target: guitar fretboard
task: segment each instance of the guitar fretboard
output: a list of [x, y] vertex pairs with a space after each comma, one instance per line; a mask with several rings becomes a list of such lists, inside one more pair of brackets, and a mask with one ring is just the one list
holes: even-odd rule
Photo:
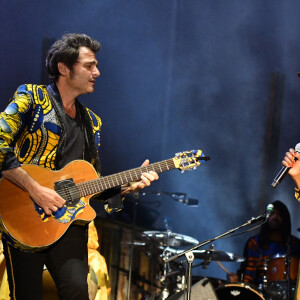
[[145, 172], [154, 171], [157, 173], [161, 173], [175, 168], [175, 164], [172, 158], [167, 160], [166, 160], [148, 165], [149, 166], [144, 166], [125, 171], [111, 175], [103, 177], [102, 178], [80, 183], [76, 185], [79, 191], [81, 197], [101, 192], [107, 189], [131, 182], [140, 180], [141, 175]]

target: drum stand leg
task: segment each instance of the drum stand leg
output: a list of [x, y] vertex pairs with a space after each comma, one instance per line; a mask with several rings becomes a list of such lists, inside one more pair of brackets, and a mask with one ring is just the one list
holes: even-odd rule
[[185, 255], [188, 263], [187, 268], [187, 280], [186, 278], [187, 286], [187, 294], [186, 299], [189, 300], [191, 299], [191, 285], [192, 287], [191, 280], [192, 280], [191, 275], [192, 264], [194, 260], [194, 255], [192, 251], [185, 253]]

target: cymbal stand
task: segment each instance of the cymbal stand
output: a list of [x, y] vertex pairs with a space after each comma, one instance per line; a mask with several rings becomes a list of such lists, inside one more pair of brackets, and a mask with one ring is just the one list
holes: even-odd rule
[[185, 255], [188, 263], [187, 266], [187, 281], [186, 279], [187, 285], [186, 298], [187, 300], [191, 300], [191, 270], [194, 257], [193, 251], [218, 239], [220, 239], [228, 235], [233, 233], [238, 230], [254, 223], [265, 219], [265, 215], [261, 215], [255, 218], [254, 217], [249, 220], [245, 223], [222, 234], [211, 239], [203, 241], [192, 247], [186, 250], [174, 255], [171, 257], [166, 259], [164, 263], [168, 263], [184, 255]]
[[170, 267], [169, 263], [165, 262], [166, 259], [170, 257], [170, 253], [168, 253], [167, 247], [163, 252], [161, 256], [162, 257], [164, 262], [163, 271], [163, 275], [157, 278], [161, 283], [162, 285], [162, 293], [161, 300], [163, 300], [167, 299], [170, 293], [168, 289], [167, 280], [167, 278], [170, 274]]
[[165, 263], [164, 261], [163, 273], [162, 280], [161, 278], [162, 288], [163, 288], [162, 291], [162, 295], [161, 300], [164, 300], [168, 298], [169, 294], [169, 292], [166, 281], [168, 272], [168, 263]]
[[137, 208], [139, 200], [139, 192], [134, 192], [136, 193], [133, 193], [134, 202], [133, 213], [132, 230], [131, 239], [130, 251], [129, 258], [129, 265], [128, 280], [126, 298], [128, 300], [130, 300], [131, 287], [132, 275], [132, 273], [133, 257], [134, 243], [136, 227], [136, 220]]

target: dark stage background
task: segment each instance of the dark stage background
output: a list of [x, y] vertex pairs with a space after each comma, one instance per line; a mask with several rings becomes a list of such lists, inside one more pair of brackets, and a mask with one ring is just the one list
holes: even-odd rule
[[[101, 156], [104, 175], [139, 166], [146, 157], [153, 162], [173, 157], [175, 152], [192, 149], [201, 149], [212, 158], [195, 171], [181, 174], [177, 170], [162, 174], [160, 181], [152, 185], [147, 191], [181, 192], [199, 200], [199, 207], [187, 207], [166, 196], [147, 195], [142, 197], [138, 212], [138, 224], [146, 228], [164, 230], [166, 220], [173, 231], [191, 236], [201, 241], [216, 236], [263, 212], [267, 204], [277, 199], [283, 200], [291, 211], [294, 235], [298, 236], [300, 206], [293, 197], [293, 185], [289, 177], [274, 191], [270, 185], [274, 176], [281, 167], [281, 161], [286, 151], [300, 141], [298, 116], [300, 109], [300, 82], [296, 75], [300, 68], [300, 2], [295, 0], [286, 1], [236, 0], [181, 0], [137, 0], [123, 1], [119, 0], [57, 1], [31, 0], [30, 2], [1, 0], [0, 21], [1, 42], [0, 53], [0, 107], [2, 111], [18, 85], [25, 83], [46, 83], [44, 72], [44, 49], [54, 39], [60, 38], [66, 32], [86, 33], [102, 42], [103, 50], [98, 54], [101, 74], [94, 94], [81, 97], [83, 102], [103, 118]], [[252, 233], [215, 242], [215, 249], [241, 254], [244, 243]], [[213, 262], [206, 271], [196, 267], [192, 273], [223, 278], [226, 274]], [[117, 217], [131, 222], [130, 214], [120, 212]], [[236, 263], [224, 263], [229, 270], [234, 271], [239, 267]]]

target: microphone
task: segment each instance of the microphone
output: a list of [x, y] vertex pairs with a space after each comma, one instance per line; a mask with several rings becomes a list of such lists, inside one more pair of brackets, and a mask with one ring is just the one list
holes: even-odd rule
[[268, 204], [267, 209], [266, 207], [265, 220], [266, 221], [270, 218], [274, 211], [274, 205], [272, 204]]
[[[277, 187], [278, 185], [284, 178], [288, 172], [290, 168], [291, 167], [282, 166], [281, 170], [279, 172], [274, 179], [271, 185], [272, 185], [273, 188]], [[298, 143], [295, 147], [295, 152], [296, 152], [300, 153], [300, 143]], [[297, 160], [297, 158], [294, 159]]]
[[171, 198], [172, 198], [177, 201], [180, 202], [184, 202], [186, 200], [187, 196], [187, 194], [185, 193], [172, 193], [170, 194]]
[[265, 214], [260, 215], [257, 217], [252, 217], [251, 220], [247, 221], [250, 223], [248, 224], [252, 224], [262, 220], [264, 220], [264, 223], [270, 218], [274, 211], [274, 205], [272, 204], [268, 204], [268, 206], [267, 206]]
[[169, 195], [174, 199], [174, 200], [184, 204], [188, 206], [198, 206], [199, 204], [199, 200], [190, 198], [187, 198], [187, 194], [185, 193], [173, 193]]
[[199, 200], [197, 199], [187, 198], [184, 203], [185, 204], [189, 206], [198, 206], [199, 204]]

